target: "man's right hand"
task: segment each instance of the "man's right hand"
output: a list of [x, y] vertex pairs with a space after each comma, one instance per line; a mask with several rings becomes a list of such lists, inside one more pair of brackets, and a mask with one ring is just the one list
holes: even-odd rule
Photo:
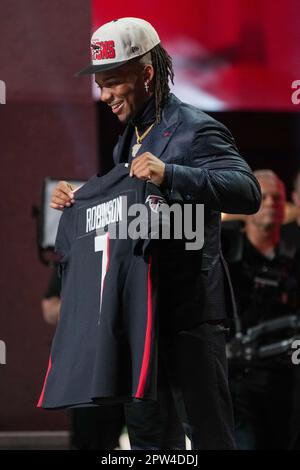
[[50, 206], [51, 208], [59, 210], [63, 210], [65, 207], [69, 207], [75, 202], [74, 195], [75, 188], [70, 184], [65, 181], [60, 181], [55, 187], [52, 193], [52, 196]]

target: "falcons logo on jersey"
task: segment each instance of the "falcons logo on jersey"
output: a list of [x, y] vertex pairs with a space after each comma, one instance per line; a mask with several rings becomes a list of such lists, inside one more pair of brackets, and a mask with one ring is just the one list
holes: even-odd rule
[[146, 204], [148, 203], [150, 207], [150, 208], [153, 212], [158, 213], [159, 209], [161, 205], [166, 203], [165, 199], [163, 197], [155, 195], [149, 195], [146, 200], [145, 202]]

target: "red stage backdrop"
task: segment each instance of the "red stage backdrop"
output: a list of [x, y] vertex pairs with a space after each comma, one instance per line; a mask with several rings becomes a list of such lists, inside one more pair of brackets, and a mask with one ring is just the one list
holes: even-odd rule
[[175, 72], [175, 85], [174, 92], [182, 99], [207, 110], [247, 109], [276, 110], [299, 110], [300, 105], [292, 102], [292, 93], [298, 102], [300, 93], [292, 89], [292, 82], [300, 79], [300, 19], [299, 0], [222, 0], [215, 2], [204, 0], [185, 0], [182, 4], [174, 2], [131, 0], [130, 3], [118, 1], [112, 2], [105, 8], [101, 0], [93, 0], [93, 31], [105, 22], [125, 16], [141, 17], [149, 21], [157, 30], [164, 46], [173, 57]]

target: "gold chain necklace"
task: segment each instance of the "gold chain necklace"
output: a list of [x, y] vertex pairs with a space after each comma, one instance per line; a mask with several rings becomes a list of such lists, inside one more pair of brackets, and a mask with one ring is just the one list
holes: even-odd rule
[[137, 127], [135, 125], [135, 130], [137, 141], [137, 143], [133, 145], [132, 150], [132, 157], [134, 158], [139, 150], [145, 137], [147, 136], [155, 124], [155, 121], [153, 124], [152, 123], [141, 136], [139, 135]]

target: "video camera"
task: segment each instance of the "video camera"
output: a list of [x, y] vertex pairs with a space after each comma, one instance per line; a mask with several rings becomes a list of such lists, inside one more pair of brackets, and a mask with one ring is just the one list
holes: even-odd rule
[[[251, 365], [251, 361], [261, 359], [273, 358], [280, 355], [288, 355], [292, 353], [292, 345], [295, 340], [300, 339], [300, 315], [296, 314], [292, 314], [263, 322], [256, 326], [247, 329], [245, 335], [238, 330], [234, 337], [227, 345], [227, 358], [233, 363], [243, 365]], [[274, 338], [276, 335], [281, 338], [277, 341], [268, 342], [268, 336]]]

